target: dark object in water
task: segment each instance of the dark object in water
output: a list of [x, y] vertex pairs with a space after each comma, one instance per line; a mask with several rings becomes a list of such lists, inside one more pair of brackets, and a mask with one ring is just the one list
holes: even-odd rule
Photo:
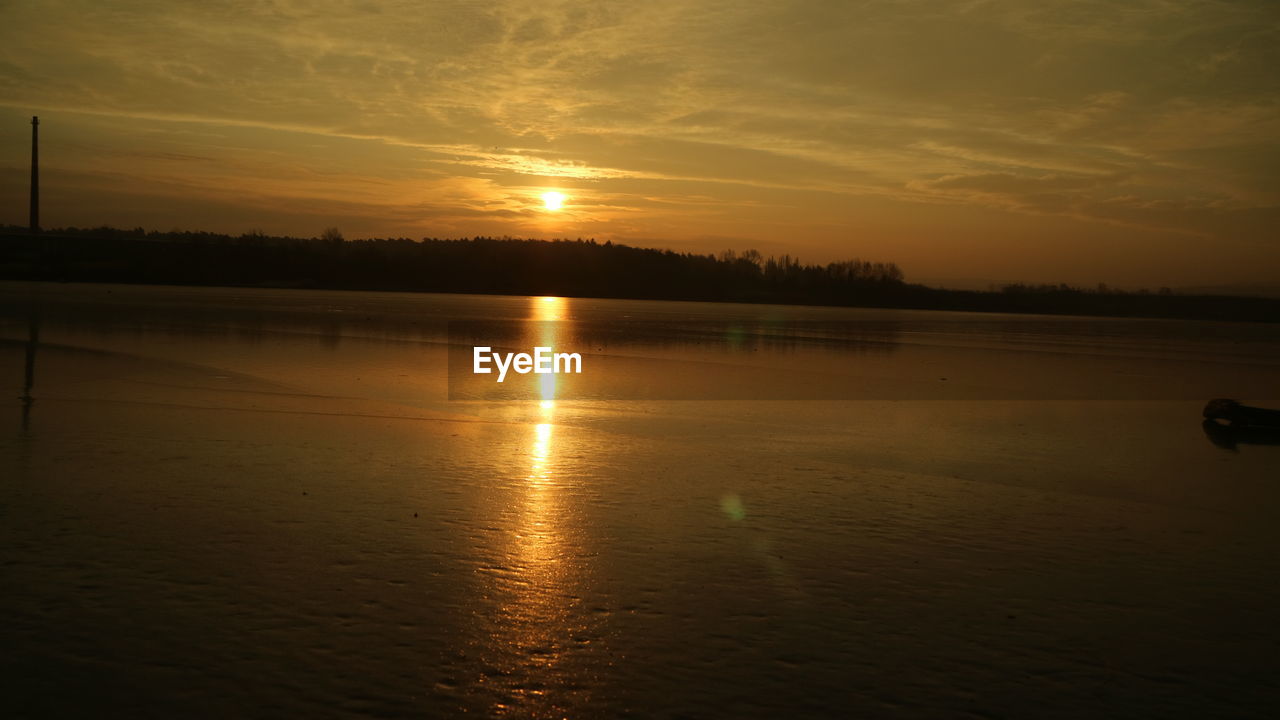
[[1226, 450], [1237, 451], [1239, 445], [1261, 445], [1280, 446], [1280, 428], [1255, 427], [1230, 425], [1219, 422], [1214, 419], [1205, 419], [1201, 426], [1211, 443], [1218, 447]]
[[1280, 410], [1258, 408], [1242, 405], [1238, 401], [1230, 399], [1213, 399], [1208, 402], [1203, 411], [1204, 418], [1211, 421], [1224, 420], [1233, 427], [1242, 428], [1264, 428], [1280, 430]]

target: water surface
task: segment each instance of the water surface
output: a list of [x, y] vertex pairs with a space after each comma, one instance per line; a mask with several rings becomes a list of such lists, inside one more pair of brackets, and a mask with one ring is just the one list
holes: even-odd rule
[[[1280, 408], [1280, 332], [1268, 325], [661, 302], [202, 288], [0, 284], [0, 376], [12, 398], [0, 424], [0, 550], [3, 688], [17, 715], [196, 716], [760, 717], [799, 716], [1269, 717], [1276, 706], [1279, 449], [1268, 435], [1206, 434], [1199, 408], [1212, 396]], [[508, 343], [547, 342], [585, 352], [584, 375], [496, 389], [450, 372], [449, 349], [465, 327], [500, 327]]]

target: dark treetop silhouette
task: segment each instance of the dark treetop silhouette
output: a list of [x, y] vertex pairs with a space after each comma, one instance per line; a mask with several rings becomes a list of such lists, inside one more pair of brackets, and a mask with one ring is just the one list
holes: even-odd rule
[[1167, 292], [1120, 292], [1102, 287], [1089, 291], [1063, 285], [1009, 285], [997, 291], [983, 292], [935, 289], [905, 282], [902, 271], [893, 263], [854, 260], [809, 266], [788, 255], [766, 258], [753, 250], [706, 255], [640, 248], [592, 240], [536, 240], [480, 237], [457, 240], [395, 238], [347, 241], [332, 227], [319, 238], [302, 239], [250, 233], [238, 237], [204, 232], [66, 228], [35, 234], [24, 228], [8, 226], [0, 240], [0, 279], [347, 289], [459, 293], [543, 295], [804, 304], [1009, 312], [1266, 321], [1280, 321], [1280, 299], [1178, 295]]

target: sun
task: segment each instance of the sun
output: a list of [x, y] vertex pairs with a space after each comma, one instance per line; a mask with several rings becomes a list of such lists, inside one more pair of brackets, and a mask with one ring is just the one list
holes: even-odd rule
[[542, 194], [542, 198], [545, 208], [550, 211], [557, 211], [562, 208], [565, 198], [563, 193], [551, 191]]

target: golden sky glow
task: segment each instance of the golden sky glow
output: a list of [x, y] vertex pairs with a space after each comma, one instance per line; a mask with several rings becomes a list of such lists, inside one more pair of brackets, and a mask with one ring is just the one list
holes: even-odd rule
[[[910, 278], [955, 278], [1176, 285], [1273, 280], [1280, 275], [1280, 142], [1280, 6], [1273, 2], [1039, 0], [1035, 1], [615, 2], [358, 2], [351, 0], [180, 3], [152, 1], [55, 0], [0, 4], [0, 188], [0, 222], [24, 224], [30, 114], [42, 116], [43, 223], [314, 235], [335, 225], [348, 237], [497, 235], [595, 238], [699, 252], [751, 248], [822, 262], [854, 256], [900, 263]], [[535, 199], [550, 185], [572, 198], [572, 211], [553, 213]]]

